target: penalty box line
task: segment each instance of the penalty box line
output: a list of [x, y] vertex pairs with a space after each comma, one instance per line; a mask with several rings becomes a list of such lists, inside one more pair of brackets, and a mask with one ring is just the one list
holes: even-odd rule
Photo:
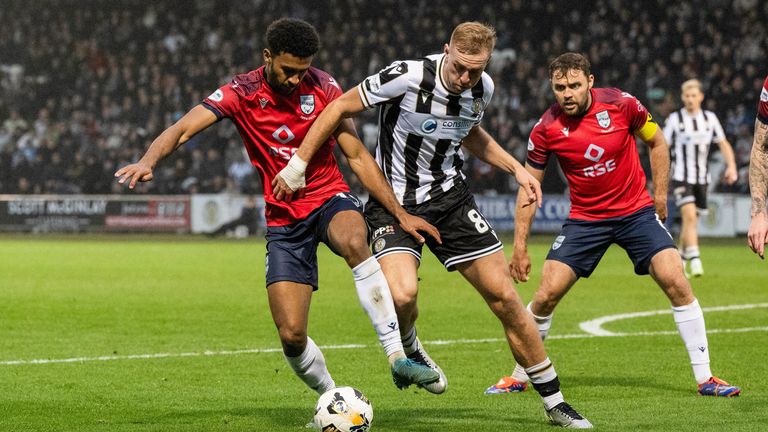
[[[204, 357], [241, 355], [267, 353], [282, 353], [282, 348], [258, 348], [254, 349], [228, 350], [173, 353], [160, 353], [125, 355], [120, 355], [50, 359], [12, 360], [0, 361], [0, 366], [31, 365], [96, 362], [130, 360]], [[617, 337], [678, 335], [678, 331], [649, 331], [650, 332], [614, 333], [607, 335], [599, 335], [582, 333], [578, 334], [550, 335], [546, 340], [571, 339], [608, 338]], [[502, 338], [486, 338], [482, 339], [462, 339], [423, 341], [424, 345], [448, 345], [497, 343], [507, 341]], [[353, 344], [341, 344], [337, 345], [320, 345], [321, 350], [339, 350], [375, 348], [379, 345]], [[768, 331], [768, 326], [756, 327], [729, 329], [711, 329], [707, 331], [708, 334]]]

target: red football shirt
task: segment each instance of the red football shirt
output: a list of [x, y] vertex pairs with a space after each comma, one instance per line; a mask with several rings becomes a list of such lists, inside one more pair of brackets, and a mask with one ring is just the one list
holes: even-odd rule
[[760, 99], [758, 105], [758, 117], [763, 123], [768, 124], [768, 78], [767, 76], [761, 92]]
[[600, 220], [628, 215], [654, 203], [646, 189], [646, 178], [641, 166], [633, 133], [645, 125], [650, 117], [646, 108], [633, 96], [614, 88], [592, 88], [592, 104], [584, 115], [571, 117], [565, 114], [557, 103], [552, 105], [532, 130], [529, 141], [527, 163], [536, 168], [544, 169], [551, 153], [556, 156], [568, 180], [571, 204], [570, 218], [582, 220]]
[[327, 105], [342, 94], [340, 87], [330, 75], [316, 68], [310, 68], [298, 87], [290, 95], [283, 95], [273, 90], [267, 82], [263, 67], [245, 74], [235, 76], [231, 83], [221, 87], [204, 100], [203, 104], [220, 118], [230, 118], [239, 131], [251, 161], [262, 179], [266, 206], [265, 213], [268, 226], [281, 226], [293, 224], [304, 219], [327, 200], [338, 193], [350, 191], [339, 170], [333, 151], [336, 141], [332, 135], [311, 160], [306, 171], [306, 188], [289, 202], [275, 200], [271, 187], [272, 178], [286, 166], [289, 159], [297, 150], [313, 122]]

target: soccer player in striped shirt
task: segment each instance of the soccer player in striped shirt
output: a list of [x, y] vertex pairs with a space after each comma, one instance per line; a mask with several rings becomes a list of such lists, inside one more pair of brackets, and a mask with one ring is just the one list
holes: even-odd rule
[[[376, 159], [399, 200], [406, 210], [422, 217], [436, 226], [443, 240], [443, 245], [427, 239], [426, 244], [449, 271], [457, 270], [475, 287], [501, 322], [515, 358], [524, 365], [534, 387], [542, 398], [547, 416], [556, 424], [572, 428], [591, 428], [592, 424], [565, 402], [556, 372], [546, 353], [533, 321], [526, 311], [511, 281], [500, 241], [477, 207], [461, 172], [463, 161], [462, 148], [486, 162], [515, 176], [522, 189], [521, 194], [528, 206], [537, 203], [541, 193], [539, 183], [479, 125], [494, 90], [492, 78], [484, 72], [496, 41], [495, 29], [480, 23], [468, 22], [457, 25], [442, 53], [417, 60], [396, 61], [377, 74], [371, 76], [330, 104], [317, 120], [294, 157], [301, 166], [321, 149], [325, 140], [343, 119], [371, 108], [379, 109], [379, 136]], [[422, 246], [412, 241], [398, 228], [391, 215], [374, 196], [366, 205], [366, 220], [373, 229], [373, 252], [380, 262], [390, 285], [400, 321], [404, 347], [409, 357], [431, 366], [440, 373], [441, 378], [437, 383], [424, 386], [431, 393], [443, 393], [448, 382], [442, 371], [426, 352], [416, 335], [418, 272]], [[304, 175], [290, 164], [276, 178], [276, 189], [293, 194]]]
[[758, 112], [755, 124], [755, 129], [749, 169], [749, 181], [752, 200], [751, 218], [752, 218], [748, 233], [748, 241], [750, 248], [762, 258], [764, 258], [765, 244], [768, 244], [768, 218], [766, 206], [766, 197], [768, 193], [768, 77], [766, 77], [761, 93], [758, 108]]
[[[335, 80], [327, 73], [310, 66], [319, 46], [319, 38], [313, 26], [303, 20], [284, 18], [269, 24], [266, 37], [268, 47], [263, 50], [264, 65], [247, 73], [236, 75], [230, 83], [223, 85], [156, 138], [138, 162], [119, 169], [114, 175], [132, 188], [139, 182], [151, 181], [156, 164], [198, 133], [225, 118], [235, 125], [264, 186], [265, 212], [267, 223], [266, 287], [269, 304], [286, 360], [296, 374], [308, 387], [321, 394], [336, 387], [321, 351], [307, 333], [309, 310], [313, 292], [318, 289], [317, 246], [322, 242], [344, 259], [352, 270], [357, 295], [373, 326], [390, 364], [394, 381], [398, 386], [434, 383], [440, 378], [435, 371], [406, 357], [400, 337], [396, 313], [385, 276], [367, 246], [367, 230], [359, 200], [352, 195], [339, 170], [332, 150], [337, 143], [348, 159], [353, 172], [397, 215], [402, 228], [422, 242], [418, 229], [437, 236], [437, 230], [419, 217], [408, 215], [398, 203], [373, 159], [358, 138], [351, 120], [340, 124], [314, 162], [306, 167], [306, 193], [297, 195], [289, 202], [277, 199], [270, 187], [274, 176], [283, 169], [316, 118], [342, 92]], [[257, 264], [245, 261], [246, 269]]]
[[681, 98], [685, 107], [670, 114], [665, 123], [664, 135], [671, 148], [672, 154], [672, 193], [675, 199], [675, 204], [679, 207], [682, 219], [679, 243], [679, 249], [684, 261], [684, 269], [687, 275], [698, 277], [705, 272], [700, 257], [697, 229], [698, 215], [707, 215], [707, 189], [711, 180], [708, 165], [710, 143], [717, 143], [725, 161], [726, 167], [722, 176], [724, 182], [731, 186], [737, 179], [737, 171], [733, 149], [725, 136], [722, 126], [714, 113], [701, 108], [704, 97], [701, 81], [692, 78], [681, 85]]

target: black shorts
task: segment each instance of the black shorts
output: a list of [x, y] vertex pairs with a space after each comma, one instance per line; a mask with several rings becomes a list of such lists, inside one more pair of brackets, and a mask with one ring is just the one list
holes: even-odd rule
[[289, 281], [310, 285], [317, 291], [318, 283], [317, 247], [320, 242], [327, 244], [332, 251], [338, 255], [329, 244], [327, 234], [329, 224], [335, 215], [340, 212], [350, 210], [362, 213], [362, 203], [357, 197], [349, 193], [341, 192], [325, 202], [311, 213], [304, 220], [288, 226], [268, 227], [266, 235], [267, 244], [266, 265], [266, 285], [281, 281]]
[[[409, 214], [421, 217], [436, 227], [441, 235], [442, 245], [438, 243], [426, 233], [422, 233], [429, 248], [449, 271], [455, 270], [455, 265], [489, 255], [503, 248], [495, 232], [479, 211], [473, 197], [464, 186], [457, 186], [440, 196], [421, 204], [403, 206]], [[409, 234], [402, 230], [391, 214], [376, 201], [371, 198], [366, 205], [364, 212], [371, 236], [372, 249], [374, 256], [378, 258], [395, 253], [410, 253], [420, 261], [422, 246]]]
[[648, 274], [651, 260], [661, 250], [676, 247], [670, 235], [655, 213], [654, 207], [647, 207], [627, 216], [595, 221], [567, 219], [559, 235], [555, 240], [546, 259], [560, 261], [572, 268], [578, 277], [589, 277], [610, 245], [615, 243], [624, 249], [634, 265], [634, 272], [639, 275]]
[[708, 185], [704, 184], [693, 184], [685, 182], [681, 182], [672, 180], [672, 191], [675, 201], [676, 206], [681, 207], [686, 204], [691, 203], [695, 203], [698, 214], [705, 215], [708, 213], [707, 202], [707, 189]]

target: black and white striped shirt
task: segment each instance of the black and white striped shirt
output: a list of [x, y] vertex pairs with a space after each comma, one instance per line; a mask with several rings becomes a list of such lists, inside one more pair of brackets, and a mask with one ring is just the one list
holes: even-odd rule
[[685, 108], [672, 113], [667, 119], [664, 128], [664, 135], [671, 149], [672, 161], [672, 180], [694, 184], [709, 185], [710, 179], [708, 167], [709, 148], [712, 143], [717, 143], [726, 138], [723, 129], [716, 115], [710, 111], [702, 110], [692, 115]]
[[460, 145], [471, 129], [479, 124], [485, 108], [490, 102], [495, 86], [486, 72], [476, 86], [459, 94], [449, 92], [442, 78], [442, 70], [445, 54], [436, 54], [419, 60], [397, 61], [378, 73], [367, 78], [358, 86], [358, 92], [364, 105], [368, 108], [379, 106], [379, 132], [376, 150], [376, 159], [401, 204], [410, 205], [423, 203], [440, 195], [464, 180], [464, 175], [461, 171], [464, 158]]

